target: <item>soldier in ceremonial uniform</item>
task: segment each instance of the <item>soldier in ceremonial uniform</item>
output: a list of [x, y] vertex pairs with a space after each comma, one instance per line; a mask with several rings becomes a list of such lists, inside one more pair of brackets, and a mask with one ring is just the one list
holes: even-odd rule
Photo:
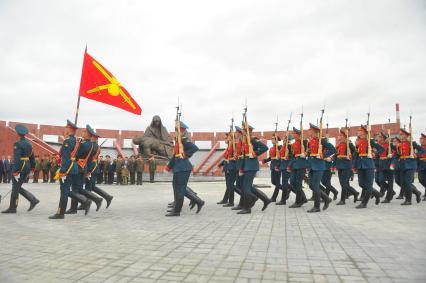
[[[87, 198], [95, 202], [96, 206], [96, 212], [100, 209], [103, 199], [98, 197], [98, 196], [89, 190], [83, 188], [87, 178], [89, 178], [89, 174], [88, 167], [92, 154], [94, 154], [94, 146], [91, 141], [92, 136], [90, 132], [94, 130], [88, 124], [83, 132], [83, 139], [79, 141], [79, 145], [76, 154], [76, 162], [78, 166], [77, 183], [77, 189], [78, 193], [82, 194]], [[70, 209], [64, 213], [67, 214], [77, 214], [78, 201], [76, 199], [72, 199]], [[84, 209], [84, 205], [82, 205], [81, 209]], [[90, 189], [90, 185], [86, 187]]]
[[224, 173], [225, 173], [226, 189], [223, 199], [216, 204], [223, 204], [223, 207], [233, 207], [234, 203], [235, 183], [237, 174], [236, 173], [236, 143], [235, 138], [232, 133], [227, 133], [225, 141], [227, 145], [227, 149], [226, 149], [224, 154], [224, 158], [219, 167], [223, 167]]
[[390, 148], [388, 140], [390, 138], [385, 132], [381, 132], [378, 137], [378, 143], [382, 146], [384, 150], [378, 157], [379, 162], [378, 165], [378, 181], [380, 185], [381, 189], [381, 196], [383, 196], [386, 192], [386, 196], [382, 203], [390, 203], [395, 193], [393, 189], [394, 179], [394, 171], [395, 165], [394, 160], [395, 160], [394, 156], [395, 150], [391, 144]]
[[339, 182], [342, 190], [341, 193], [340, 200], [336, 205], [345, 205], [345, 203], [347, 196], [352, 195], [354, 196], [354, 202], [356, 202], [358, 198], [359, 193], [350, 185], [350, 181], [352, 174], [352, 163], [353, 157], [355, 153], [355, 147], [348, 137], [345, 129], [341, 129], [338, 138], [336, 148], [337, 153], [336, 160], [336, 167], [338, 174]]
[[334, 146], [328, 142], [326, 138], [322, 137], [321, 141], [319, 136], [320, 130], [316, 125], [310, 124], [308, 145], [309, 159], [308, 157], [309, 165], [309, 188], [313, 191], [314, 201], [314, 207], [307, 212], [311, 213], [316, 212], [320, 212], [320, 198], [324, 201], [323, 211], [327, 209], [331, 200], [327, 195], [327, 194], [320, 189], [320, 182], [323, 176], [326, 166], [325, 161], [331, 162], [331, 158], [336, 152]]
[[99, 135], [87, 124], [87, 130], [91, 137], [91, 142], [93, 146], [89, 160], [87, 165], [86, 182], [86, 191], [93, 192], [97, 194], [103, 198], [106, 202], [106, 209], [110, 206], [113, 196], [112, 196], [97, 186], [98, 174], [100, 174], [98, 159], [99, 153], [100, 155], [101, 148], [98, 143]]
[[425, 152], [422, 146], [418, 145], [415, 141], [410, 141], [410, 133], [404, 129], [400, 129], [401, 142], [398, 147], [399, 157], [400, 176], [401, 183], [404, 188], [405, 192], [405, 201], [400, 205], [411, 205], [412, 194], [415, 193], [417, 202], [421, 202], [421, 194], [419, 190], [413, 185], [414, 180], [414, 176], [417, 169], [417, 165], [416, 152], [417, 150], [417, 155], [423, 155]]
[[259, 164], [258, 157], [267, 151], [268, 147], [255, 137], [252, 136], [253, 127], [248, 125], [244, 126], [243, 124], [243, 137], [244, 137], [242, 146], [243, 158], [243, 163], [239, 173], [244, 175], [243, 179], [242, 188], [242, 195], [243, 199], [242, 204], [242, 209], [236, 214], [247, 214], [251, 213], [251, 209], [259, 198], [263, 201], [262, 211], [264, 211], [270, 203], [271, 201], [264, 192], [253, 186], [253, 182], [256, 174], [259, 169]]
[[[60, 150], [61, 165], [57, 174], [60, 181], [60, 197], [59, 206], [56, 213], [48, 218], [51, 219], [64, 219], [64, 216], [68, 201], [68, 197], [77, 201], [83, 205], [86, 216], [90, 209], [91, 201], [83, 195], [78, 192], [80, 191], [79, 184], [79, 169], [76, 160], [76, 154], [79, 147], [79, 141], [76, 139], [75, 134], [77, 127], [75, 124], [68, 120], [65, 129], [65, 139]], [[71, 187], [73, 191], [70, 191]]]
[[280, 150], [280, 163], [279, 167], [281, 175], [281, 181], [282, 197], [280, 201], [275, 203], [277, 204], [275, 205], [285, 205], [288, 198], [289, 198], [290, 192], [291, 191], [293, 191], [296, 195], [296, 192], [289, 182], [290, 178], [290, 173], [288, 169], [290, 162], [290, 158], [292, 154], [292, 147], [289, 141], [293, 138], [289, 136], [288, 139], [287, 148], [286, 146], [286, 142], [285, 140]]
[[292, 151], [291, 159], [288, 166], [287, 170], [291, 171], [290, 178], [290, 183], [296, 193], [295, 203], [288, 207], [290, 208], [296, 208], [300, 207], [307, 202], [306, 196], [303, 190], [303, 182], [308, 164], [306, 158], [306, 154], [305, 150], [307, 146], [306, 140], [301, 141], [301, 131], [293, 126], [293, 131], [292, 133], [295, 140], [292, 146]]
[[235, 210], [242, 210], [243, 208], [243, 200], [242, 187], [244, 175], [239, 173], [242, 168], [244, 158], [242, 149], [243, 145], [242, 130], [240, 126], [235, 126], [236, 151], [235, 171], [236, 175], [235, 192], [240, 195], [240, 199], [238, 205], [230, 209]]
[[[367, 139], [368, 130], [366, 126], [361, 126], [358, 132], [358, 137], [356, 145], [356, 159], [355, 163], [358, 174], [358, 182], [360, 187], [365, 191], [365, 195], [360, 197], [362, 198], [361, 203], [355, 208], [366, 208], [368, 203], [372, 194], [376, 199], [376, 205], [380, 204], [380, 193], [374, 189], [373, 185], [375, 176], [375, 166], [372, 154], [372, 150], [369, 150], [369, 143]], [[384, 151], [383, 147], [376, 143], [374, 139], [370, 139], [370, 146], [376, 149], [376, 154], [380, 154]]]
[[187, 190], [187, 186], [192, 169], [192, 165], [188, 159], [199, 149], [195, 144], [191, 142], [186, 132], [188, 128], [184, 122], [179, 122], [179, 126], [181, 135], [181, 143], [184, 148], [180, 148], [179, 142], [175, 141], [175, 147], [174, 156], [170, 160], [166, 167], [166, 171], [172, 171], [173, 175], [174, 207], [165, 216], [179, 216], [182, 208], [185, 196], [197, 205], [197, 209], [196, 213], [199, 213], [204, 203], [192, 190]]
[[[276, 202], [280, 190], [282, 190], [281, 185], [281, 176], [280, 165], [281, 161], [280, 156], [280, 151], [282, 147], [279, 143], [281, 140], [275, 133], [272, 137], [272, 145], [268, 153], [269, 157], [265, 159], [261, 162], [264, 164], [270, 162], [270, 164], [271, 182], [272, 184], [275, 188], [273, 194], [271, 198], [271, 202]], [[284, 194], [285, 194], [283, 190], [282, 195], [283, 193], [282, 199], [285, 198]]]
[[31, 143], [24, 137], [28, 133], [28, 129], [23, 125], [19, 124], [15, 126], [15, 130], [19, 138], [19, 139], [14, 145], [14, 151], [12, 167], [12, 188], [9, 208], [1, 213], [15, 213], [18, 205], [18, 199], [20, 194], [31, 203], [28, 209], [29, 212], [40, 202], [33, 194], [22, 188], [22, 185], [28, 177], [31, 171], [34, 171], [35, 167], [35, 161], [33, 153], [33, 149]]
[[[325, 161], [325, 169], [322, 177], [320, 186], [323, 191], [329, 196], [330, 192], [334, 193], [333, 194], [333, 200], [336, 200], [339, 194], [336, 188], [331, 184], [332, 174], [332, 169], [334, 165], [334, 155], [332, 155], [326, 160]], [[328, 143], [328, 138], [327, 141]]]
[[[422, 133], [421, 136], [420, 141], [420, 145], [422, 146], [424, 153], [422, 154], [418, 154], [418, 177], [419, 181], [426, 191], [426, 135]], [[425, 193], [423, 200], [424, 201], [426, 201], [426, 195]]]
[[400, 187], [400, 191], [398, 197], [395, 198], [398, 199], [403, 199], [405, 195], [404, 188], [402, 185], [401, 180], [401, 175], [399, 163], [399, 155], [398, 148], [401, 141], [400, 136], [399, 138], [398, 136], [393, 138], [393, 142], [392, 143], [394, 148], [396, 149], [394, 161], [395, 166], [394, 173], [394, 179], [396, 184]]

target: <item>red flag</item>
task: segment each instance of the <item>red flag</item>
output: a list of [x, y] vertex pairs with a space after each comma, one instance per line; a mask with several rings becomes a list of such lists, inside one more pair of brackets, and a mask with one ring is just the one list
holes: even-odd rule
[[117, 107], [135, 114], [140, 115], [142, 111], [140, 107], [127, 91], [110, 72], [86, 52], [85, 52], [81, 79], [79, 95], [86, 98]]

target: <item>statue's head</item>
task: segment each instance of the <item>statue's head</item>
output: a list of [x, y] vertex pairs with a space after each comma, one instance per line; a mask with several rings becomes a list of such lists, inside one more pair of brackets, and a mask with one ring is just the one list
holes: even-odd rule
[[160, 128], [162, 126], [161, 119], [158, 115], [155, 115], [152, 120], [151, 126], [155, 127], [156, 128]]

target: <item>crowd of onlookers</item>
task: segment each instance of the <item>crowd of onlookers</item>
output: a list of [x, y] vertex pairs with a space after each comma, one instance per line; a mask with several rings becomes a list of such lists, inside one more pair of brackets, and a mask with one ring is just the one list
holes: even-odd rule
[[[133, 155], [129, 157], [124, 157], [118, 154], [117, 158], [112, 158], [108, 154], [104, 157], [99, 155], [98, 162], [99, 173], [98, 176], [97, 183], [126, 185], [130, 184], [142, 185], [143, 174], [145, 163], [147, 163], [150, 175], [150, 182], [154, 182], [155, 174], [157, 163], [154, 157], [146, 159], [139, 155]], [[54, 177], [59, 167], [59, 155], [51, 155], [47, 154], [42, 156], [35, 155], [35, 169], [32, 182], [37, 184], [41, 178], [42, 183], [55, 183]], [[0, 182], [8, 183], [11, 181], [13, 160], [10, 156], [4, 157], [3, 155], [0, 165]]]

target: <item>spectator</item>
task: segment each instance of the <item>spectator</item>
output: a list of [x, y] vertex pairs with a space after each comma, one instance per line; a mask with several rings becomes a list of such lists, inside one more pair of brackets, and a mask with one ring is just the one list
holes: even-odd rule
[[121, 155], [118, 155], [117, 159], [115, 163], [115, 171], [117, 175], [117, 185], [122, 183], [122, 169], [125, 164], [123, 159]]
[[137, 177], [136, 184], [138, 185], [142, 185], [143, 174], [144, 168], [144, 162], [141, 155], [140, 154], [137, 158], [137, 160], [135, 162], [135, 169]]
[[97, 175], [97, 184], [101, 184], [103, 183], [104, 169], [104, 162], [103, 157], [101, 154], [98, 158], [98, 163], [99, 173]]
[[135, 178], [136, 168], [136, 164], [134, 155], [132, 155], [128, 161], [128, 163], [127, 165], [130, 177], [130, 184], [133, 185], [135, 184]]
[[37, 154], [35, 157], [35, 170], [33, 176], [33, 183], [38, 183], [39, 175], [39, 174], [41, 170], [41, 161], [39, 156]]

